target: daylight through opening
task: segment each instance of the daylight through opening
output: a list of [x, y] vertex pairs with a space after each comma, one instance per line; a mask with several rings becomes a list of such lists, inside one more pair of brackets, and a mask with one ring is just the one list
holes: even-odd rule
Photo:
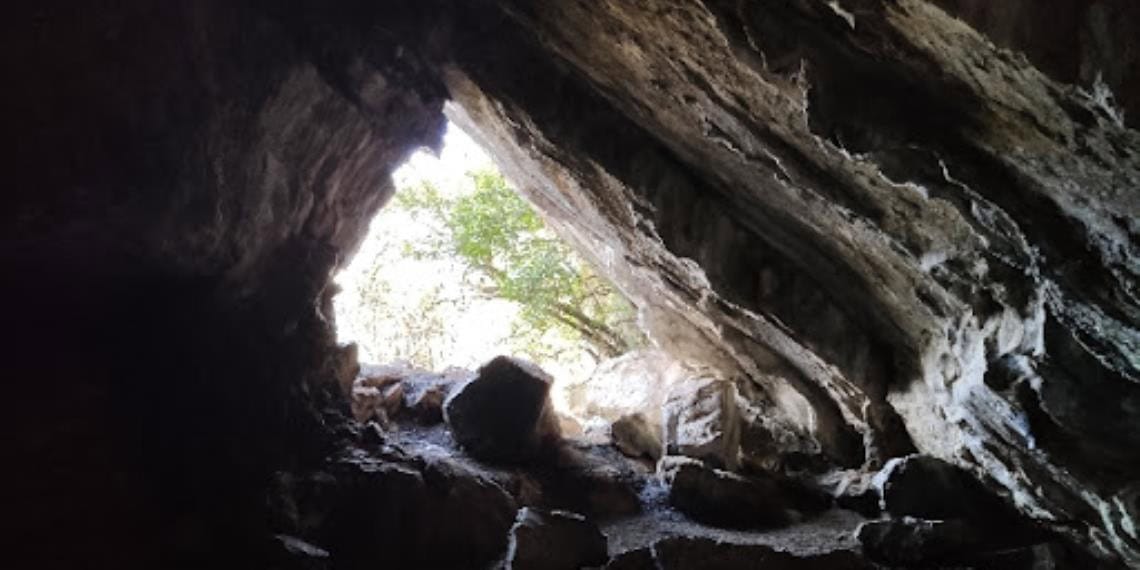
[[607, 427], [614, 414], [599, 414], [600, 408], [638, 405], [637, 394], [622, 394], [619, 382], [590, 382], [600, 363], [612, 366], [617, 358], [645, 348], [646, 340], [636, 323], [636, 309], [542, 222], [541, 217], [498, 170], [491, 158], [462, 130], [449, 123], [439, 155], [420, 149], [393, 176], [397, 193], [372, 221], [368, 234], [354, 258], [335, 278], [341, 290], [334, 301], [339, 342], [356, 344], [364, 376], [371, 370], [390, 368], [457, 373], [475, 369], [497, 355], [514, 355], [534, 362], [556, 379], [551, 392], [552, 401], [565, 423], [578, 424], [569, 430]]

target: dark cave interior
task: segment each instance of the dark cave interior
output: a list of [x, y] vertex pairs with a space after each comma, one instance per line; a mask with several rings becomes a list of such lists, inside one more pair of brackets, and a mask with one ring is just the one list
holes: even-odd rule
[[[10, 499], [6, 500], [11, 567], [520, 568], [1140, 568], [1140, 39], [1140, 5], [1130, 0], [774, 0], [243, 2], [54, 2], [10, 6], [4, 36], [12, 137], [2, 230], [3, 297], [13, 301], [7, 347]], [[367, 375], [333, 333], [330, 278], [351, 258], [372, 217], [392, 195], [390, 175], [417, 147], [437, 148], [447, 119], [464, 127], [483, 145], [554, 230], [629, 296], [656, 348], [700, 371], [703, 386], [665, 414], [668, 432], [649, 462], [560, 438], [543, 407], [549, 382], [525, 363], [503, 357], [448, 389], [441, 416], [412, 430], [353, 420], [350, 386]], [[716, 452], [685, 444], [679, 432], [714, 417]], [[397, 381], [409, 391], [451, 380], [420, 370]], [[466, 416], [513, 397], [525, 413]]]

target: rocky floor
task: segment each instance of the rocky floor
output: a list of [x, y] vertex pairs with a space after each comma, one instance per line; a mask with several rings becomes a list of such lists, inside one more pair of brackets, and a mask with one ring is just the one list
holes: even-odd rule
[[419, 371], [369, 367], [356, 380], [355, 418], [329, 418], [338, 431], [338, 448], [318, 470], [284, 476], [274, 500], [289, 567], [365, 569], [381, 563], [411, 568], [610, 569], [727, 569], [962, 568], [991, 569], [1094, 568], [1051, 536], [1027, 524], [963, 472], [932, 457], [912, 456], [891, 462], [877, 475], [839, 472], [855, 483], [835, 487], [828, 477], [809, 477], [742, 465], [732, 472], [712, 465], [717, 459], [667, 454], [657, 461], [626, 456], [617, 445], [560, 435], [547, 395], [548, 376], [502, 357], [476, 373], [440, 375]]
[[[841, 550], [859, 550], [855, 531], [867, 518], [853, 511], [842, 509], [831, 509], [784, 528], [760, 530], [725, 529], [702, 524], [687, 517], [667, 503], [668, 489], [651, 470], [611, 452], [607, 447], [569, 440], [566, 444], [573, 449], [589, 449], [637, 474], [637, 478], [630, 482], [631, 489], [637, 489], [641, 512], [604, 521], [599, 526], [608, 539], [608, 552], [612, 556], [647, 547], [664, 538], [689, 537], [743, 545], [761, 545], [800, 555], [815, 555]], [[512, 470], [481, 463], [466, 456], [457, 444], [445, 425], [427, 426], [400, 424], [391, 433], [390, 442], [411, 454], [425, 459], [457, 461], [472, 469], [494, 479], [504, 479], [516, 475]]]

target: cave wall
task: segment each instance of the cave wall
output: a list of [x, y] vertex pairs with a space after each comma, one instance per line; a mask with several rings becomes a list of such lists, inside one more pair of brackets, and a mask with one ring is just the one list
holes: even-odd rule
[[[501, 27], [470, 37], [471, 46], [492, 34], [503, 48], [457, 49], [446, 64], [456, 120], [479, 135], [561, 233], [587, 252], [639, 305], [655, 339], [671, 351], [762, 386], [770, 416], [836, 465], [876, 465], [913, 447], [967, 467], [1025, 512], [1106, 557], [1137, 564], [1137, 402], [1137, 188], [1139, 138], [1124, 123], [1117, 107], [1041, 72], [1023, 56], [1003, 49], [936, 6], [914, 2], [699, 2], [499, 3], [507, 17]], [[1040, 62], [1039, 46], [1071, 35], [1071, 29], [1040, 28], [1040, 35], [1003, 36], [993, 22], [976, 20], [1000, 42], [1024, 47]], [[1041, 62], [1056, 78], [1079, 79], [1056, 68]], [[976, 17], [966, 5], [949, 7]]]
[[397, 45], [371, 37], [365, 46], [359, 26], [376, 19], [365, 12], [322, 10], [210, 1], [174, 4], [57, 2], [27, 6], [6, 17], [4, 67], [10, 70], [10, 151], [0, 254], [11, 318], [3, 376], [16, 393], [6, 398], [11, 431], [22, 434], [6, 465], [20, 470], [5, 508], [16, 560], [38, 561], [37, 567], [195, 565], [194, 556], [223, 556], [257, 550], [255, 530], [264, 526], [264, 488], [274, 468], [323, 453], [318, 408], [343, 362], [330, 326], [330, 277], [364, 235], [372, 215], [392, 192], [389, 174], [416, 146], [438, 144], [442, 91], [393, 54]]
[[[392, 191], [388, 175], [416, 145], [437, 145], [443, 110], [481, 140], [551, 223], [637, 303], [654, 339], [671, 352], [754, 388], [754, 400], [792, 449], [834, 467], [872, 467], [916, 449], [965, 466], [1023, 511], [1105, 558], [1140, 567], [1137, 513], [1140, 305], [1137, 301], [1140, 139], [1136, 131], [1134, 8], [1126, 2], [1001, 3], [856, 0], [481, 2], [196, 3], [157, 7], [138, 2], [77, 6], [64, 2], [21, 7], [7, 18], [3, 58], [12, 82], [10, 177], [0, 250], [14, 325], [4, 369], [21, 476], [10, 516], [26, 555], [67, 565], [77, 559], [153, 563], [255, 549], [265, 482], [274, 469], [321, 455], [330, 437], [320, 409], [341, 407], [334, 385], [354, 363], [333, 341], [328, 306], [331, 273], [351, 255], [371, 216]], [[1098, 70], [1126, 114], [1092, 87]], [[59, 535], [72, 537], [70, 548], [44, 549]]]

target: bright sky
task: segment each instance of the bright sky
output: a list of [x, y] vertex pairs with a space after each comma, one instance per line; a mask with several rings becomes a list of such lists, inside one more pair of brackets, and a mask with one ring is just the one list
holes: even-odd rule
[[[382, 210], [371, 223], [369, 233], [353, 260], [335, 279], [343, 290], [335, 299], [338, 342], [357, 342], [361, 362], [378, 363], [391, 362], [407, 352], [408, 336], [396, 333], [407, 329], [407, 318], [414, 324], [422, 318], [421, 304], [432, 290], [439, 289], [441, 299], [473, 294], [464, 285], [461, 267], [448, 261], [411, 259], [401, 253], [405, 243], [423, 241], [431, 231], [405, 211], [390, 207]], [[499, 354], [510, 354], [511, 323], [517, 312], [515, 305], [507, 301], [479, 299], [468, 304], [468, 311], [446, 308], [438, 313], [444, 323], [444, 338], [434, 338], [430, 346], [437, 370], [452, 365], [473, 369]], [[410, 187], [428, 180], [443, 194], [467, 193], [473, 189], [466, 172], [495, 167], [490, 158], [474, 141], [457, 127], [448, 124], [441, 153], [438, 157], [425, 150], [417, 151], [393, 176], [397, 189]], [[555, 383], [565, 385], [567, 380], [590, 374], [592, 365], [581, 362], [538, 362], [542, 367], [563, 381]], [[387, 285], [380, 317], [361, 296], [359, 289], [371, 279], [382, 279]]]

